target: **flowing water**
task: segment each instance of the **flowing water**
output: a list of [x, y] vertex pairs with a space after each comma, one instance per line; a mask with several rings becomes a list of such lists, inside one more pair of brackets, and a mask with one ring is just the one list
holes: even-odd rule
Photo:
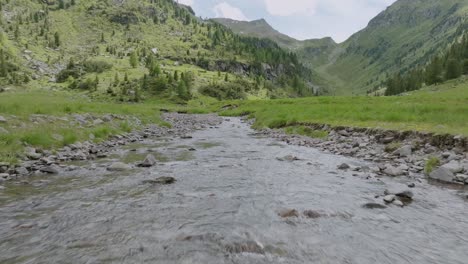
[[[465, 189], [451, 189], [422, 182], [414, 190], [414, 202], [403, 208], [391, 205], [384, 209], [367, 209], [362, 205], [371, 202], [381, 202], [382, 198], [374, 198], [387, 190], [406, 190], [406, 179], [368, 178], [366, 174], [336, 170], [337, 165], [344, 163], [362, 166], [369, 165], [362, 161], [323, 153], [311, 148], [291, 146], [257, 135], [238, 119], [226, 120], [220, 127], [195, 132], [192, 139], [160, 138], [117, 150], [107, 159], [79, 164], [80, 170], [46, 178], [31, 178], [28, 185], [8, 185], [0, 194], [0, 263], [285, 263], [422, 263], [468, 263], [468, 206]], [[150, 151], [161, 161], [156, 167], [116, 173], [105, 171], [110, 161], [121, 160], [128, 162], [140, 161]], [[172, 185], [141, 184], [145, 180], [154, 179], [161, 176], [174, 176], [178, 181]], [[284, 209], [295, 209], [300, 213], [300, 217], [282, 218], [277, 213]], [[306, 210], [318, 211], [317, 218], [307, 218], [302, 214]], [[292, 161], [277, 159], [291, 154], [301, 159]], [[193, 147], [198, 151], [189, 151]]]

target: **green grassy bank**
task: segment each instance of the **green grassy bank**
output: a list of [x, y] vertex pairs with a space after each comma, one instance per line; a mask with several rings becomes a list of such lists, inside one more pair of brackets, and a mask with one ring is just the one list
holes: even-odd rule
[[468, 136], [468, 82], [461, 80], [457, 80], [438, 86], [429, 87], [406, 96], [384, 97], [319, 97], [295, 99], [247, 101], [230, 102], [233, 104], [238, 104], [238, 108], [222, 112], [223, 115], [240, 115], [249, 114], [257, 119], [255, 124], [256, 128], [267, 127], [274, 128], [287, 126], [296, 123], [324, 123], [338, 126], [371, 127], [400, 130], [409, 130], [433, 132], [443, 134], [447, 133], [451, 134]]

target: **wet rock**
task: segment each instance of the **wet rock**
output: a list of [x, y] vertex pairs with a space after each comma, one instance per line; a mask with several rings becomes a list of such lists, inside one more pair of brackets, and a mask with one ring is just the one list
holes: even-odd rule
[[337, 167], [337, 168], [341, 170], [346, 170], [352, 167], [349, 167], [351, 166], [345, 163], [342, 164]]
[[362, 206], [362, 207], [368, 209], [383, 209], [387, 208], [387, 206], [377, 203], [367, 203]]
[[404, 172], [401, 168], [392, 166], [393, 165], [387, 165], [383, 172], [388, 175], [394, 177], [401, 176], [405, 173]]
[[407, 157], [411, 156], [412, 152], [412, 146], [408, 145], [406, 145], [396, 150], [394, 153], [395, 154], [399, 155], [401, 157]]
[[153, 180], [145, 180], [141, 183], [146, 184], [156, 184], [167, 185], [172, 184], [176, 182], [176, 179], [172, 177], [163, 176], [165, 177], [160, 177]]
[[397, 206], [402, 207], [404, 206], [404, 203], [402, 201], [398, 200], [394, 200], [393, 203], [393, 204]]
[[283, 218], [299, 217], [299, 214], [297, 210], [295, 209], [284, 209], [280, 211], [279, 210], [278, 215]]
[[189, 135], [185, 135], [180, 137], [182, 138], [180, 139], [192, 139], [193, 137]]
[[411, 183], [407, 185], [409, 188], [415, 188], [416, 187], [415, 183]]
[[151, 167], [155, 165], [156, 165], [157, 161], [155, 157], [151, 154], [148, 154], [142, 163], [141, 163], [137, 166], [144, 167]]
[[454, 176], [454, 174], [450, 169], [442, 167], [440, 167], [429, 174], [429, 178], [432, 179], [444, 182], [448, 182], [449, 183], [453, 182], [455, 174]]
[[112, 164], [106, 169], [109, 171], [126, 171], [131, 169], [132, 168], [128, 165], [124, 163], [120, 162], [116, 162]]
[[6, 118], [0, 115], [0, 123], [6, 123], [7, 122]]
[[51, 166], [46, 166], [39, 169], [39, 171], [44, 173], [51, 174], [58, 174], [59, 172], [59, 168], [57, 166], [53, 166], [53, 165]]
[[395, 194], [396, 196], [401, 198], [411, 200], [413, 199], [414, 195], [411, 191], [407, 190], [409, 191], [405, 191], [401, 192]]
[[308, 218], [315, 219], [322, 217], [322, 213], [321, 215], [319, 212], [311, 210], [307, 210], [303, 212], [303, 215]]
[[196, 151], [196, 149], [194, 148], [190, 148], [187, 150], [194, 152], [192, 151]]
[[441, 167], [449, 170], [453, 173], [461, 173], [464, 169], [461, 163], [460, 163], [457, 161], [453, 160], [448, 163], [444, 165], [441, 166]]
[[387, 203], [392, 203], [396, 198], [396, 196], [394, 195], [387, 195], [382, 199]]

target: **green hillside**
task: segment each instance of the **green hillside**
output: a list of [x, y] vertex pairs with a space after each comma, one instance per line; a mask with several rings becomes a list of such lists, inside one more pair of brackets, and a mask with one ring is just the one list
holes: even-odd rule
[[345, 42], [340, 45], [339, 55], [335, 61], [321, 65], [320, 71], [338, 86], [338, 90], [343, 94], [362, 94], [381, 85], [386, 80], [387, 76], [398, 72], [405, 72], [419, 65], [424, 64], [439, 52], [444, 50], [467, 28], [466, 19], [468, 12], [468, 2], [461, 0], [399, 0], [371, 21], [365, 29], [355, 34]]
[[146, 96], [186, 97], [202, 88], [218, 83], [232, 83], [236, 89], [240, 87], [239, 96], [250, 95], [261, 96], [298, 96], [312, 94], [313, 81], [309, 70], [300, 64], [295, 55], [282, 49], [272, 41], [240, 36], [216, 23], [198, 20], [191, 9], [170, 0], [119, 1], [75, 0], [45, 1], [21, 0], [1, 0], [0, 37], [3, 64], [0, 74], [0, 83], [13, 86], [26, 84], [30, 87], [56, 86], [60, 88], [66, 88], [90, 90], [97, 96], [111, 95], [122, 100], [131, 100]]

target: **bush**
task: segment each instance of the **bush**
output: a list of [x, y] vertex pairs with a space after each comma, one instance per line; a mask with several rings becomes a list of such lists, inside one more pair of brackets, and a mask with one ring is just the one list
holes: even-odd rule
[[244, 87], [237, 83], [224, 83], [220, 84], [212, 84], [199, 88], [199, 92], [204, 95], [216, 98], [219, 100], [227, 100], [242, 99], [246, 99], [246, 95], [245, 92]]

